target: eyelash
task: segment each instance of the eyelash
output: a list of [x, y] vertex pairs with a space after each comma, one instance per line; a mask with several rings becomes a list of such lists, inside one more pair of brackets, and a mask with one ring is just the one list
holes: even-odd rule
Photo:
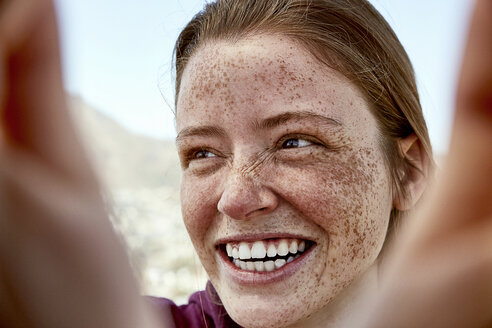
[[[198, 148], [196, 149], [192, 149], [188, 151], [185, 157], [187, 163], [188, 163], [193, 160], [199, 160], [209, 158], [214, 158], [219, 156], [215, 153], [215, 152], [208, 149]], [[207, 153], [212, 155], [213, 156], [208, 156], [196, 157], [198, 156], [196, 155], [201, 153]]]
[[[206, 158], [217, 157], [217, 155], [210, 151], [206, 150], [199, 150], [197, 151], [193, 154], [196, 160], [197, 159]], [[213, 156], [209, 156], [197, 157], [198, 156], [196, 155], [201, 153], [207, 153], [212, 155]]]
[[[310, 136], [302, 135], [287, 135], [283, 137], [277, 142], [278, 148], [283, 149], [293, 149], [304, 148], [313, 145], [320, 145], [323, 143], [317, 139]], [[308, 144], [303, 145], [295, 147], [285, 147], [285, 145], [290, 140], [306, 141]]]
[[[286, 135], [279, 139], [276, 145], [277, 149], [285, 150], [292, 149], [296, 149], [303, 148], [314, 145], [322, 145], [323, 143], [317, 139], [311, 136], [301, 135]], [[221, 154], [215, 150], [208, 149], [204, 148], [195, 148], [189, 150], [185, 156], [185, 160], [187, 165], [192, 161], [196, 160], [200, 160], [210, 158], [216, 158], [221, 156]], [[294, 140], [307, 142], [307, 144], [295, 147], [286, 147], [285, 145], [289, 140]], [[207, 153], [212, 156], [206, 156], [206, 155], [199, 157], [196, 156], [201, 153]], [[298, 142], [301, 144], [303, 142]]]

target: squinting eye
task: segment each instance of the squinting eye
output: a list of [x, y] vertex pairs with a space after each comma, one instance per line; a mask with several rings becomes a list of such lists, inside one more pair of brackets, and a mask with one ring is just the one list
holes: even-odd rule
[[300, 148], [308, 146], [313, 144], [313, 143], [305, 139], [297, 138], [290, 138], [283, 142], [282, 147], [283, 148]]
[[213, 153], [209, 151], [205, 150], [200, 150], [196, 152], [193, 155], [192, 159], [199, 159], [215, 157], [218, 156]]

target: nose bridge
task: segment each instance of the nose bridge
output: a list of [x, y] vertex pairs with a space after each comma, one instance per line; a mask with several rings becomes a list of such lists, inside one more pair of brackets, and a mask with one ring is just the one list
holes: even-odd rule
[[261, 169], [261, 160], [257, 158], [242, 161], [236, 160], [233, 164], [225, 181], [224, 189], [218, 204], [218, 211], [234, 219], [246, 219], [273, 211], [279, 202], [273, 190], [266, 185], [262, 178]]
[[262, 153], [251, 152], [243, 151], [240, 152], [238, 151], [233, 161], [228, 179], [230, 179], [234, 182], [239, 183], [243, 183], [249, 185], [258, 187], [264, 183], [262, 175], [262, 167], [267, 161], [266, 156]]
[[259, 173], [261, 166], [262, 161], [265, 161], [261, 158], [261, 154], [252, 158], [250, 158], [243, 163], [239, 163], [237, 170], [239, 174], [242, 174], [245, 178], [249, 178], [253, 182], [260, 179]]
[[261, 178], [259, 173], [260, 165], [257, 160], [250, 159], [243, 162], [237, 163], [233, 167], [231, 171], [231, 178], [238, 182], [242, 182], [248, 184], [257, 185], [261, 183]]

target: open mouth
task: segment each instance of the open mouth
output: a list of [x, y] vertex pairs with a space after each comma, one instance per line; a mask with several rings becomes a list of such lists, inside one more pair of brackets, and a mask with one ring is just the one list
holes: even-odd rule
[[295, 261], [309, 251], [315, 243], [308, 240], [293, 238], [272, 238], [250, 242], [230, 242], [219, 245], [220, 251], [224, 253], [232, 264], [241, 270], [259, 272], [269, 272], [280, 269], [287, 264]]

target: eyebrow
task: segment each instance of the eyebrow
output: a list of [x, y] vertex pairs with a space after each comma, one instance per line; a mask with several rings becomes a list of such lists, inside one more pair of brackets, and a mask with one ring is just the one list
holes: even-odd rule
[[263, 120], [259, 122], [254, 122], [252, 127], [256, 130], [266, 129], [273, 128], [280, 126], [291, 121], [300, 121], [308, 119], [318, 121], [321, 125], [326, 126], [342, 126], [341, 122], [333, 118], [307, 111], [294, 111], [292, 112], [285, 112], [280, 114]]
[[178, 143], [182, 140], [188, 137], [195, 136], [209, 136], [222, 137], [226, 136], [226, 133], [224, 129], [220, 127], [214, 126], [193, 126], [185, 128], [179, 132], [176, 138], [176, 143]]
[[[267, 118], [261, 121], [256, 121], [252, 124], [254, 130], [271, 129], [282, 125], [291, 121], [299, 121], [307, 119], [315, 120], [324, 126], [340, 126], [342, 125], [338, 120], [318, 114], [311, 112], [303, 112], [295, 111], [293, 112], [285, 112], [275, 116]], [[185, 138], [194, 136], [215, 137], [225, 137], [227, 134], [223, 128], [215, 126], [193, 126], [182, 129], [178, 134], [176, 138], [176, 143], [180, 142]]]

